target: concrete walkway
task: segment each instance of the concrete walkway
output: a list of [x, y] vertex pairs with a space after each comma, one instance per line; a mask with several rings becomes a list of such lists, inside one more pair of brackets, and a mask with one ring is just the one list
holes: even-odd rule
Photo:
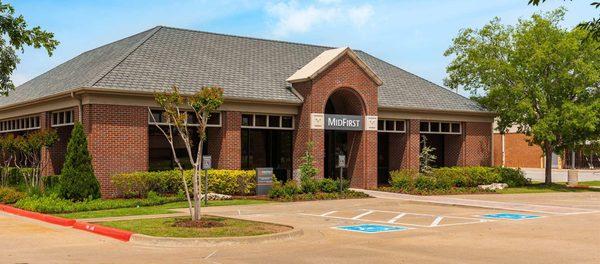
[[503, 202], [454, 198], [446, 196], [421, 196], [387, 192], [358, 189], [354, 189], [354, 190], [363, 192], [377, 198], [401, 200], [408, 201], [440, 204], [449, 205], [453, 205], [484, 208], [519, 211], [542, 213], [560, 215], [580, 214], [585, 213], [591, 213], [595, 211], [589, 209], [555, 206], [528, 204]]

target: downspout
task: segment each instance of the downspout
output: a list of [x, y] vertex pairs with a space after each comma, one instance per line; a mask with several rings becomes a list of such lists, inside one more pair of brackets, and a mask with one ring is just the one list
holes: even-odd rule
[[75, 93], [73, 92], [71, 92], [71, 97], [77, 100], [78, 100], [78, 120], [81, 124], [82, 122], [82, 100], [81, 96], [75, 96]]
[[501, 133], [501, 144], [502, 162], [502, 167], [505, 167], [506, 165], [506, 160], [505, 143], [505, 133]]

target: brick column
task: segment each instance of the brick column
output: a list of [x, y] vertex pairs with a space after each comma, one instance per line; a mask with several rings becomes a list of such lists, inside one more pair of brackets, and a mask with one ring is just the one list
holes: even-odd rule
[[222, 112], [222, 127], [217, 130], [215, 136], [210, 138], [214, 144], [218, 144], [218, 148], [209, 148], [209, 150], [213, 156], [213, 163], [216, 168], [225, 169], [241, 169], [241, 112]]
[[413, 120], [407, 120], [408, 127], [406, 133], [406, 141], [404, 153], [405, 158], [406, 162], [404, 163], [402, 167], [408, 169], [414, 169], [418, 170], [420, 165], [419, 159], [420, 149], [420, 132], [419, 130], [420, 120], [416, 120], [412, 119]]
[[146, 107], [134, 106], [108, 105], [85, 105], [83, 109], [83, 119], [88, 137], [88, 148], [92, 157], [92, 162], [95, 174], [100, 182], [102, 197], [113, 197], [116, 191], [110, 181], [110, 177], [116, 174], [137, 171], [148, 171], [149, 153], [148, 130], [148, 111]]
[[[43, 162], [47, 164], [43, 169], [42, 167], [41, 175], [43, 176], [47, 176], [54, 175], [55, 171], [52, 160], [53, 156], [51, 150], [51, 148], [43, 148], [41, 151], [41, 159]], [[51, 113], [49, 112], [44, 112], [40, 114], [40, 130], [42, 131], [47, 130], [51, 128]]]
[[461, 154], [464, 159], [464, 166], [491, 166], [491, 156], [492, 148], [491, 150], [492, 138], [492, 122], [465, 122], [463, 125], [463, 129], [464, 141]]

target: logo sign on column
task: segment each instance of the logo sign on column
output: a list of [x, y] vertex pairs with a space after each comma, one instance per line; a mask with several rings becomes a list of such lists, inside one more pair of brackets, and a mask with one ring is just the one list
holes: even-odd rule
[[365, 119], [366, 124], [365, 126], [365, 130], [372, 131], [377, 131], [378, 129], [378, 117], [376, 116], [366, 116]]
[[350, 115], [343, 115], [325, 114], [325, 124], [324, 128], [327, 130], [337, 130], [358, 131], [363, 131], [363, 120], [362, 116]]

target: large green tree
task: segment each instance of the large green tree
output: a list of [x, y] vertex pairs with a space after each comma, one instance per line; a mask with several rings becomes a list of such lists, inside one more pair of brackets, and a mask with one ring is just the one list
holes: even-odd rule
[[[589, 32], [591, 37], [599, 41], [600, 41], [600, 16], [597, 17], [592, 19], [588, 21], [583, 21], [577, 26], [588, 31]], [[544, 2], [546, 2], [546, 0], [528, 0], [528, 4], [532, 5], [536, 5], [536, 6]], [[590, 4], [593, 8], [598, 9], [600, 10], [600, 2], [595, 1], [590, 3]]]
[[15, 86], [11, 80], [11, 76], [17, 65], [20, 61], [16, 51], [24, 52], [24, 47], [29, 46], [36, 48], [44, 48], [50, 57], [59, 42], [54, 39], [53, 33], [45, 31], [38, 26], [28, 29], [27, 23], [22, 15], [15, 16], [15, 9], [9, 4], [4, 3], [0, 0], [0, 33], [2, 37], [0, 39], [0, 94], [6, 96], [10, 91], [14, 90]]
[[545, 176], [546, 184], [551, 182], [551, 157], [553, 152], [558, 152], [587, 140], [598, 138], [600, 122], [600, 46], [598, 41], [586, 38], [588, 32], [579, 28], [569, 30], [558, 25], [564, 19], [565, 9], [561, 8], [544, 14], [533, 14], [530, 19], [520, 19], [515, 26], [501, 24], [500, 19], [495, 18], [480, 29], [462, 29], [445, 54], [454, 58], [447, 68], [448, 77], [443, 81], [451, 88], [463, 88], [472, 93], [476, 100], [498, 114], [497, 121], [499, 131], [504, 132], [508, 128], [515, 125], [530, 138], [530, 142], [541, 147], [547, 158]]

